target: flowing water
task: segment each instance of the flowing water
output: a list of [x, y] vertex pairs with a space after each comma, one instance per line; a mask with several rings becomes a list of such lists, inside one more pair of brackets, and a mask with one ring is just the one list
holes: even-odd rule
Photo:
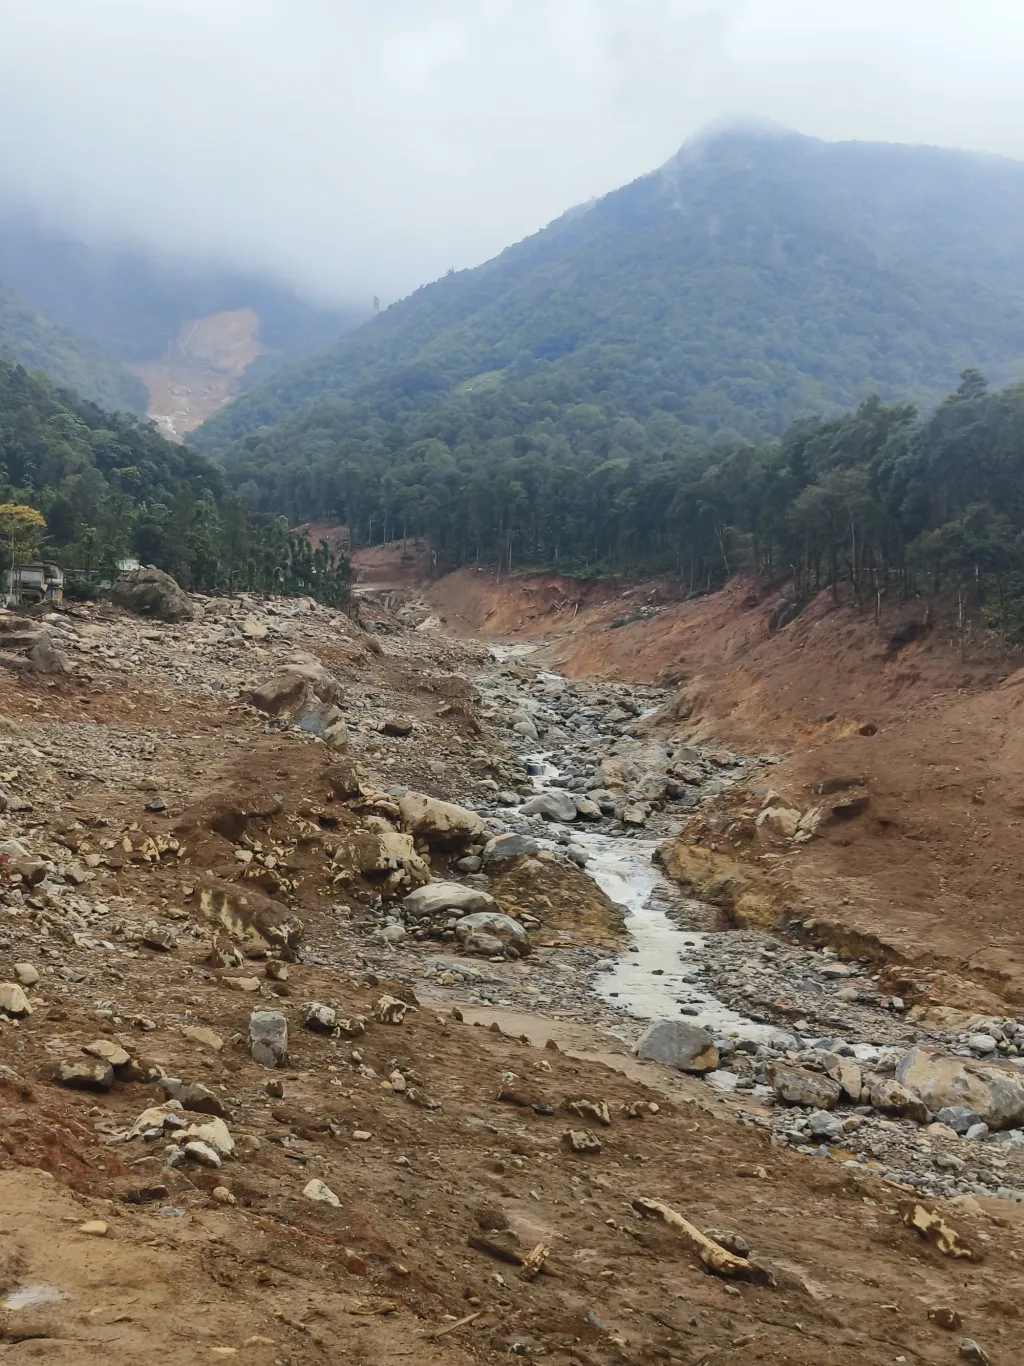
[[[585, 871], [611, 900], [627, 910], [624, 926], [631, 939], [630, 947], [593, 983], [599, 996], [638, 1019], [683, 1018], [714, 1033], [768, 1043], [789, 1042], [789, 1036], [773, 1026], [756, 1023], [725, 1005], [700, 985], [702, 952], [708, 935], [679, 928], [665, 909], [698, 911], [697, 903], [687, 902], [652, 862], [657, 842], [621, 835], [595, 833], [574, 825], [571, 839], [589, 854]], [[550, 752], [525, 756], [536, 791], [548, 790], [560, 775]], [[685, 1017], [681, 1015], [680, 1005], [688, 1007]]]

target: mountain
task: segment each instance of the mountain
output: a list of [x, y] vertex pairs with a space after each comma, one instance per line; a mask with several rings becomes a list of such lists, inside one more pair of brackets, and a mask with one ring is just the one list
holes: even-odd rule
[[[283, 361], [317, 351], [363, 319], [357, 308], [314, 304], [274, 280], [212, 264], [163, 260], [138, 247], [120, 245], [94, 246], [71, 234], [51, 229], [33, 214], [5, 204], [0, 193], [0, 278], [34, 309], [93, 340], [97, 350], [114, 363], [132, 368], [149, 389], [150, 414], [159, 420], [187, 395], [193, 401], [164, 424], [177, 436], [240, 390], [252, 377], [265, 378]], [[137, 381], [133, 386], [135, 405], [145, 412], [145, 391]], [[196, 344], [196, 324], [203, 324]]]
[[0, 284], [0, 354], [31, 371], [44, 371], [59, 387], [75, 390], [85, 398], [111, 409], [145, 412], [147, 395], [144, 384], [110, 357], [98, 343], [30, 307], [6, 286]]
[[284, 368], [205, 424], [197, 439], [206, 449], [222, 451], [269, 423], [264, 445], [302, 442], [321, 402], [350, 401], [355, 425], [375, 415], [412, 438], [422, 430], [416, 414], [432, 412], [440, 425], [492, 409], [502, 398], [519, 413], [508, 434], [523, 435], [524, 403], [562, 431], [567, 410], [578, 404], [598, 405], [598, 426], [626, 416], [647, 424], [653, 417], [692, 438], [757, 437], [780, 429], [801, 411], [836, 410], [872, 393], [929, 404], [952, 386], [963, 367], [978, 366], [999, 383], [1024, 373], [1024, 165], [999, 158], [925, 147], [825, 142], [774, 129], [740, 127], [712, 132], [691, 142], [661, 169], [591, 204], [579, 207], [484, 265], [431, 283], [310, 360]]

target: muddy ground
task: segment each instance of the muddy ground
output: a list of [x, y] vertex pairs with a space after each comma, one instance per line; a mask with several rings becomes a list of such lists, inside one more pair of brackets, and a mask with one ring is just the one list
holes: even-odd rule
[[[956, 1361], [972, 1339], [996, 1366], [1016, 1361], [1024, 1348], [1024, 1209], [979, 1195], [936, 1203], [969, 1255], [951, 1256], [902, 1222], [907, 1193], [872, 1171], [792, 1150], [696, 1080], [636, 1059], [610, 1034], [567, 1009], [528, 1012], [469, 1007], [471, 990], [387, 973], [388, 951], [378, 936], [384, 868], [367, 875], [336, 859], [338, 844], [377, 828], [391, 788], [482, 805], [522, 773], [516, 747], [484, 717], [471, 680], [485, 655], [477, 644], [409, 625], [381, 606], [372, 633], [334, 616], [241, 602], [179, 627], [139, 621], [108, 609], [68, 617], [66, 675], [2, 675], [4, 835], [50, 866], [40, 883], [14, 871], [0, 916], [4, 980], [22, 963], [39, 974], [25, 989], [32, 1013], [0, 1023], [1, 1357], [22, 1360], [134, 1362], [159, 1347], [188, 1362], [465, 1361], [536, 1355], [559, 1363], [666, 1362], [867, 1363]], [[198, 890], [206, 877], [274, 900], [306, 923], [301, 950], [281, 967], [275, 953], [211, 964], [211, 927], [198, 911]], [[311, 651], [343, 684], [349, 744], [335, 754], [316, 735], [280, 725], [248, 704], [249, 694], [294, 650]], [[537, 953], [614, 951], [617, 915], [562, 862], [549, 864], [530, 907], [540, 921]], [[235, 1153], [178, 1165], [173, 1131], [125, 1139], [141, 1113], [167, 1099], [159, 1074], [204, 1088], [186, 1119], [201, 1125], [221, 1114]], [[635, 1209], [638, 1199], [657, 1200], [751, 1255], [752, 1281], [712, 1275], [680, 1233]], [[253, 1009], [277, 1011], [288, 1021], [287, 1061], [271, 1069], [253, 1059], [248, 1037]], [[125, 1061], [106, 1090], [75, 1090], [59, 1083], [60, 1064], [96, 1062], [96, 1046]], [[352, 1024], [335, 1035], [305, 1028], [309, 1002], [323, 1002]], [[420, 849], [435, 877], [450, 873], [453, 850]], [[409, 1005], [401, 1024], [374, 1017], [384, 995]], [[566, 1133], [589, 1129], [600, 1146], [573, 1152]], [[607, 1102], [608, 1125], [566, 1106]], [[337, 1205], [303, 1194], [317, 1180], [333, 1191]], [[329, 774], [355, 765], [356, 793]], [[575, 923], [568, 909], [584, 896], [590, 910]], [[539, 1275], [522, 1260], [542, 1247]]]

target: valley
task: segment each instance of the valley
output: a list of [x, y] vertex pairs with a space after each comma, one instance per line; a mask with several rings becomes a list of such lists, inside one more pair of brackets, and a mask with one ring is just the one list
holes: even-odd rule
[[[132, 1362], [156, 1333], [182, 1362], [418, 1359], [445, 1363], [527, 1354], [568, 1362], [748, 1360], [783, 1363], [886, 1363], [901, 1355], [938, 1365], [970, 1338], [996, 1366], [1014, 1360], [1022, 1326], [1014, 1286], [1024, 1254], [1024, 1140], [1007, 1109], [1022, 1038], [1012, 979], [967, 969], [905, 981], [907, 962], [866, 939], [853, 947], [777, 913], [779, 882], [794, 901], [848, 848], [821, 820], [794, 845], [781, 815], [813, 805], [796, 782], [814, 764], [847, 773], [854, 698], [874, 683], [847, 670], [836, 700], [843, 739], [814, 734], [802, 713], [825, 705], [793, 622], [769, 641], [751, 629], [729, 652], [721, 631], [742, 632], [754, 609], [718, 599], [659, 604], [659, 615], [610, 626], [633, 613], [638, 589], [607, 583], [578, 601], [552, 582], [463, 578], [417, 581], [397, 545], [364, 568], [357, 623], [308, 599], [193, 595], [174, 601], [176, 621], [107, 605], [69, 605], [15, 631], [5, 624], [8, 666], [0, 677], [4, 876], [0, 889], [4, 1351]], [[973, 1076], [970, 1117], [909, 1088], [938, 1064]], [[649, 1213], [653, 1199], [708, 1233], [734, 1275], [713, 1274], [690, 1241]], [[805, 660], [801, 704], [768, 692], [781, 678], [783, 646]], [[933, 703], [949, 648], [933, 636], [918, 665]], [[697, 885], [685, 851], [729, 856], [718, 886]], [[898, 730], [880, 689], [863, 744]], [[951, 1245], [909, 1226], [934, 1209], [955, 1231]], [[679, 1021], [667, 1053], [664, 1039], [641, 1044], [651, 1017]], [[742, 870], [761, 866], [772, 873], [771, 889], [739, 886]], [[706, 704], [668, 669], [706, 674]], [[851, 626], [851, 614], [822, 612], [819, 633]], [[732, 676], [762, 674], [760, 702]]]

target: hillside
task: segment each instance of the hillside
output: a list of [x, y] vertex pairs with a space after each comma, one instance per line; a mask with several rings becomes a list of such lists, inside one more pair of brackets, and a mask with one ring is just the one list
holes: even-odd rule
[[[317, 305], [274, 280], [212, 264], [160, 259], [140, 247], [120, 245], [97, 246], [51, 228], [30, 213], [6, 205], [0, 189], [0, 278], [19, 293], [31, 308], [92, 339], [91, 349], [113, 369], [123, 365], [132, 369], [136, 378], [121, 377], [134, 409], [148, 412], [171, 436], [181, 435], [239, 392], [247, 382], [266, 377], [285, 360], [317, 351], [360, 321], [362, 314], [353, 307]], [[244, 348], [233, 344], [239, 313], [252, 320]], [[78, 381], [76, 388], [112, 407], [114, 395]], [[201, 324], [207, 344], [190, 350], [187, 341]]]
[[1024, 206], [1024, 166], [1005, 160], [931, 148], [824, 142], [772, 129], [738, 128], [697, 139], [659, 170], [562, 218], [484, 265], [426, 286], [308, 362], [287, 367], [204, 426], [199, 440], [206, 449], [224, 451], [266, 425], [261, 441], [276, 454], [329, 439], [342, 448], [367, 421], [385, 425], [390, 448], [439, 434], [449, 444], [523, 435], [533, 424], [572, 443], [583, 425], [595, 444], [616, 454], [616, 420], [633, 418], [664, 442], [759, 436], [780, 431], [796, 414], [852, 404], [870, 392], [927, 404], [951, 385], [962, 368], [975, 364], [1000, 383], [1024, 372], [1024, 253], [1015, 229]]
[[144, 385], [108, 355], [96, 342], [30, 307], [9, 288], [0, 284], [0, 354], [32, 371], [43, 371], [59, 386], [75, 390], [87, 398], [110, 409], [145, 411], [146, 393]]

